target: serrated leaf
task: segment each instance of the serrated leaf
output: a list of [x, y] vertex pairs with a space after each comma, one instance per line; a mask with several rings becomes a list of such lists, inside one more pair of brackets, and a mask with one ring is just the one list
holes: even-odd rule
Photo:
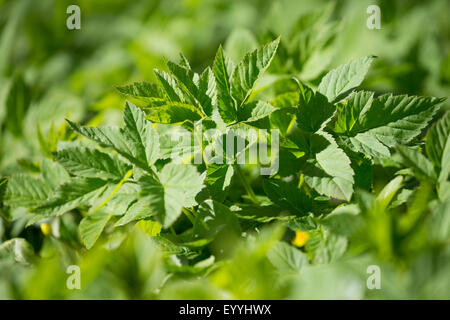
[[391, 154], [388, 148], [384, 145], [373, 135], [367, 132], [363, 132], [356, 135], [352, 137], [352, 136], [347, 138], [348, 144], [353, 151], [362, 153], [370, 157], [389, 158]]
[[300, 89], [299, 102], [297, 112], [297, 123], [300, 128], [305, 131], [313, 133], [317, 131], [322, 128], [324, 124], [327, 120], [331, 118], [336, 109], [332, 104], [328, 102], [326, 97], [319, 92], [313, 92], [309, 87], [300, 84]]
[[431, 97], [405, 96], [395, 96], [390, 94], [378, 97], [372, 101], [372, 103], [365, 112], [361, 114], [358, 121], [352, 129], [353, 134], [366, 131], [375, 136], [381, 142], [391, 148], [397, 144], [406, 144], [416, 137], [432, 118], [437, 109], [436, 105], [444, 100]]
[[431, 181], [435, 181], [437, 177], [432, 164], [425, 156], [418, 151], [408, 147], [399, 145], [397, 146], [397, 150], [401, 156], [403, 163], [407, 166], [413, 169], [414, 175], [421, 179], [430, 179]]
[[237, 118], [238, 116], [238, 121], [252, 122], [263, 118], [269, 116], [275, 109], [270, 103], [262, 101], [253, 101], [251, 102], [245, 103], [242, 107], [238, 109]]
[[19, 175], [14, 175], [9, 178], [6, 190], [4, 196], [4, 204], [11, 206], [32, 207], [37, 206], [47, 199], [51, 192], [51, 188], [41, 180], [27, 175], [21, 174], [17, 174]]
[[142, 190], [143, 201], [147, 203], [150, 208], [151, 212], [155, 214], [160, 223], [166, 228], [173, 224], [180, 214], [183, 206], [194, 206], [193, 197], [203, 188], [203, 179], [194, 167], [190, 165], [179, 165], [170, 163], [166, 165], [158, 175], [159, 181], [152, 177], [148, 176], [144, 176], [139, 180]]
[[136, 165], [141, 168], [146, 169], [148, 168], [147, 164], [136, 158], [137, 151], [135, 150], [127, 137], [123, 135], [120, 129], [116, 127], [91, 127], [81, 126], [68, 120], [67, 121], [71, 128], [76, 132], [98, 143], [103, 147], [112, 148], [132, 163]]
[[143, 109], [147, 112], [146, 118], [156, 123], [171, 124], [184, 122], [184, 121], [188, 120], [193, 122], [202, 119], [203, 116], [199, 110], [194, 106], [187, 104], [180, 103], [176, 102], [168, 102], [163, 105], [159, 107], [148, 109]]
[[[108, 201], [103, 208], [110, 213], [115, 216], [120, 216], [125, 214], [132, 204], [136, 202], [140, 192], [140, 186], [133, 182], [124, 182], [117, 191]], [[122, 179], [124, 180], [126, 176]]]
[[439, 168], [441, 168], [441, 162], [443, 155], [444, 150], [448, 141], [450, 134], [450, 112], [447, 112], [429, 131], [426, 138], [426, 148], [428, 156], [433, 162], [433, 164]]
[[59, 164], [51, 161], [47, 159], [44, 159], [41, 164], [41, 168], [43, 179], [48, 186], [52, 189], [54, 189], [60, 185], [68, 181], [70, 177], [67, 171]]
[[103, 230], [111, 216], [110, 213], [100, 210], [87, 216], [81, 220], [79, 227], [80, 236], [83, 243], [87, 249], [91, 249], [97, 240], [100, 236]]
[[122, 179], [126, 172], [132, 167], [120, 160], [117, 156], [107, 154], [91, 148], [75, 146], [67, 147], [55, 153], [55, 160], [59, 162], [66, 170], [75, 175], [88, 178], [101, 178], [105, 179], [118, 180]]
[[154, 164], [159, 157], [159, 136], [155, 129], [151, 125], [149, 121], [145, 119], [145, 113], [140, 109], [131, 103], [127, 101], [124, 112], [124, 118], [125, 126], [123, 130], [122, 129], [123, 134], [129, 137], [135, 148], [136, 158], [150, 166]]
[[105, 191], [109, 187], [114, 186], [108, 184], [108, 182], [104, 180], [95, 178], [74, 178], [60, 186], [55, 191], [55, 195], [50, 198], [35, 209], [35, 211], [39, 214], [50, 216], [58, 216], [77, 207], [88, 205], [99, 198]]
[[336, 143], [329, 134], [323, 133], [312, 135], [311, 142], [311, 147], [313, 151], [314, 164], [307, 164], [304, 170], [304, 175], [306, 183], [313, 188], [319, 193], [337, 199], [349, 201], [353, 195], [354, 172], [350, 165], [350, 160], [344, 152]]
[[122, 226], [130, 222], [143, 219], [154, 215], [154, 213], [146, 202], [145, 200], [139, 200], [135, 202], [128, 208], [123, 217], [122, 217], [116, 222], [115, 227]]
[[360, 119], [362, 113], [363, 115], [367, 110], [371, 106], [374, 94], [373, 92], [362, 91], [358, 91], [350, 95], [348, 99], [342, 105], [338, 105], [338, 109], [337, 113], [335, 126], [334, 131], [337, 133], [348, 133], [352, 132], [353, 128], [357, 123]]
[[169, 69], [181, 85], [180, 84], [180, 89], [185, 92], [185, 96], [188, 96], [192, 102], [199, 110], [200, 114], [202, 109], [206, 115], [211, 116], [213, 107], [213, 101], [215, 97], [215, 80], [210, 68], [206, 68], [204, 72], [200, 76], [194, 72], [189, 68], [184, 67], [169, 61], [167, 65]]
[[155, 69], [154, 72], [157, 78], [160, 82], [163, 88], [167, 98], [171, 101], [184, 103], [186, 102], [183, 93], [177, 84], [174, 78], [169, 74], [163, 71]]
[[231, 95], [231, 88], [230, 79], [232, 71], [234, 70], [234, 66], [231, 60], [225, 56], [221, 46], [220, 46], [217, 53], [214, 61], [213, 70], [216, 82], [217, 94], [217, 99], [218, 109], [220, 114], [222, 118], [225, 123], [231, 123], [237, 121], [237, 119], [235, 103]]
[[277, 50], [280, 38], [277, 39], [254, 51], [246, 55], [242, 61], [237, 65], [233, 73], [231, 83], [231, 93], [236, 101], [237, 109], [245, 103], [259, 79], [269, 66]]
[[97, 142], [102, 146], [112, 148], [132, 163], [145, 170], [149, 170], [149, 168], [159, 157], [159, 137], [157, 132], [152, 127], [150, 122], [145, 119], [145, 113], [131, 103], [127, 102], [125, 109], [124, 116], [125, 128], [121, 129], [114, 127], [88, 127], [80, 126], [68, 120], [67, 121], [73, 130], [86, 137]]
[[359, 86], [364, 79], [374, 58], [373, 56], [370, 56], [357, 59], [342, 65], [332, 70], [326, 75], [322, 79], [317, 90], [327, 97], [329, 102], [334, 102], [351, 90]]
[[198, 92], [196, 98], [203, 110], [206, 115], [211, 117], [213, 114], [213, 110], [217, 103], [216, 81], [213, 72], [209, 66], [204, 71], [200, 76], [198, 83]]
[[147, 82], [135, 82], [129, 85], [119, 86], [116, 87], [117, 91], [125, 95], [130, 96], [134, 98], [146, 101], [149, 101], [150, 98], [164, 98], [164, 95], [160, 87], [155, 84]]
[[197, 92], [197, 86], [195, 82], [198, 81], [198, 75], [195, 73], [190, 69], [181, 66], [177, 64], [170, 61], [168, 61], [167, 66], [172, 74], [178, 81], [184, 85], [191, 94], [195, 95]]
[[226, 196], [227, 190], [231, 182], [234, 172], [233, 166], [224, 164], [209, 164], [207, 168], [206, 178], [205, 182], [207, 186], [209, 192], [212, 198], [220, 202], [224, 200]]
[[421, 131], [431, 120], [438, 107], [436, 105], [442, 101], [442, 99], [402, 95], [404, 96], [383, 95], [374, 99], [370, 93], [364, 92], [358, 92], [351, 96], [343, 107], [339, 108], [335, 130], [343, 139], [353, 151], [364, 153], [370, 157], [380, 157], [387, 158], [391, 155], [389, 149], [398, 144], [408, 144], [421, 133]]

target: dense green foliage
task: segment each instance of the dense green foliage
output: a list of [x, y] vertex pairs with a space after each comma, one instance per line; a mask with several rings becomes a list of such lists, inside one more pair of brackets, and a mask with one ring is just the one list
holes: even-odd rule
[[[125, 1], [80, 1], [86, 23], [79, 32], [62, 31], [66, 4], [61, 0], [61, 14], [47, 20], [28, 0], [1, 3], [10, 17], [1, 16], [0, 67], [1, 85], [0, 112], [0, 298], [30, 298], [273, 299], [450, 298], [450, 115], [447, 101], [450, 79], [449, 26], [439, 13], [450, 8], [446, 1], [433, 1], [426, 8], [412, 0], [410, 8], [400, 1], [379, 3], [384, 13], [383, 30], [365, 29], [365, 1], [344, 1], [331, 4], [325, 1], [250, 1], [246, 4], [236, 1], [181, 1], [169, 7], [164, 0], [132, 5]], [[267, 159], [259, 155], [256, 164], [239, 164], [239, 153], [226, 154], [226, 162], [214, 163], [209, 155], [218, 153], [231, 132], [237, 132], [247, 149], [259, 142], [278, 147], [267, 156], [279, 168], [263, 176], [260, 168], [267, 168]], [[81, 269], [81, 290], [68, 290], [66, 267], [77, 264]], [[368, 266], [381, 267], [381, 289], [371, 290], [366, 284]], [[51, 33], [42, 42], [33, 29], [38, 24]], [[434, 16], [440, 32], [422, 22]], [[215, 130], [213, 135], [197, 134], [199, 126]], [[259, 9], [264, 12], [263, 24], [254, 24]], [[190, 138], [189, 142], [171, 139], [178, 133]], [[55, 1], [42, 1], [51, 8]], [[253, 129], [265, 129], [253, 136]]]

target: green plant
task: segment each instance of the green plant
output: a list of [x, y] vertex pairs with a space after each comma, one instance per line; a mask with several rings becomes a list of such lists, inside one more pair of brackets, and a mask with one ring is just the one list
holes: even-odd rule
[[[197, 74], [183, 55], [178, 64], [168, 61], [168, 71], [154, 70], [158, 83], [139, 82], [116, 88], [127, 97], [121, 128], [109, 126], [83, 126], [67, 119], [68, 126], [79, 135], [69, 134], [64, 126], [48, 141], [41, 135], [41, 147], [48, 158], [33, 166], [32, 174], [14, 174], [0, 180], [0, 196], [5, 210], [1, 211], [6, 220], [25, 219], [28, 226], [58, 223], [59, 233], [46, 232], [71, 250], [90, 256], [83, 248], [98, 250], [98, 239], [109, 246], [114, 241], [126, 243], [128, 235], [135, 240], [136, 226], [160, 245], [155, 250], [164, 254], [164, 273], [174, 278], [201, 274], [210, 281], [204, 289], [192, 288], [213, 297], [222, 297], [222, 290], [236, 298], [304, 296], [300, 285], [291, 290], [287, 280], [301, 270], [341, 262], [343, 257], [357, 257], [362, 253], [370, 252], [382, 263], [391, 263], [400, 268], [416, 263], [416, 259], [432, 247], [438, 260], [448, 258], [449, 220], [449, 196], [450, 118], [448, 112], [438, 121], [441, 98], [386, 94], [358, 90], [375, 58], [370, 56], [350, 61], [323, 76], [316, 90], [294, 78], [278, 82], [277, 95], [268, 100], [258, 87], [276, 54], [281, 41], [277, 39], [246, 55], [236, 66], [220, 46], [212, 66]], [[243, 141], [246, 150], [258, 143], [275, 144], [274, 129], [280, 140], [268, 158], [278, 161], [278, 170], [262, 177], [257, 169], [266, 161], [259, 156], [255, 165], [238, 164], [239, 152], [229, 153], [223, 163], [212, 163], [208, 154], [222, 150], [224, 142], [232, 130]], [[0, 259], [25, 248], [27, 253], [17, 261], [17, 254], [11, 258], [20, 263], [31, 254], [29, 246], [16, 239], [0, 245]], [[170, 296], [180, 284], [169, 280], [165, 293]], [[209, 136], [195, 129], [200, 125], [215, 132]], [[278, 283], [276, 290], [262, 280], [267, 277]], [[444, 276], [447, 263], [437, 263], [436, 268]], [[178, 141], [172, 138], [180, 133], [190, 139]], [[257, 284], [249, 285], [247, 277], [255, 277]], [[249, 273], [239, 274], [244, 265], [249, 267]], [[363, 296], [364, 289], [360, 289], [357, 297]], [[307, 281], [300, 275], [299, 284]], [[260, 129], [252, 139], [250, 133]], [[341, 272], [340, 266], [332, 272]], [[181, 156], [181, 163], [174, 163]]]

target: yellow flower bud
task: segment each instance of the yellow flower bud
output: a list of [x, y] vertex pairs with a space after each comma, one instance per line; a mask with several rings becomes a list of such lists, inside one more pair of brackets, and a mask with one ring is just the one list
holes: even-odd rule
[[294, 239], [292, 240], [292, 244], [298, 247], [301, 247], [305, 245], [309, 238], [309, 234], [306, 232], [302, 232], [304, 231], [297, 230]]
[[46, 223], [42, 223], [40, 226], [42, 233], [46, 236], [50, 236], [52, 233], [52, 228], [50, 224]]

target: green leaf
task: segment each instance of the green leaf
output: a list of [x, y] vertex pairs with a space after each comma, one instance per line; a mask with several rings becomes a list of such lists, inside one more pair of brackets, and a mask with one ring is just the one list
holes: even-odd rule
[[237, 121], [237, 117], [236, 112], [235, 103], [231, 95], [231, 89], [230, 78], [231, 74], [234, 69], [234, 66], [231, 60], [225, 56], [221, 46], [220, 46], [217, 53], [214, 61], [213, 70], [216, 82], [217, 94], [217, 99], [218, 109], [220, 114], [222, 118], [225, 123], [231, 123]]
[[350, 95], [348, 99], [342, 103], [342, 105], [338, 104], [338, 109], [334, 131], [337, 133], [351, 133], [355, 125], [359, 121], [360, 115], [367, 111], [367, 109], [371, 106], [374, 94], [373, 92], [362, 91], [358, 91]]
[[150, 209], [156, 216], [160, 223], [166, 228], [173, 224], [180, 214], [182, 207], [190, 207], [196, 204], [194, 198], [203, 186], [203, 179], [197, 171], [195, 167], [190, 165], [180, 165], [169, 163], [162, 170], [158, 175], [159, 181], [152, 177], [148, 176], [143, 176], [139, 181], [142, 191], [143, 200], [149, 205]]
[[370, 158], [374, 157], [383, 158], [389, 158], [391, 154], [389, 149], [383, 144], [373, 135], [368, 132], [364, 132], [362, 133], [358, 133], [357, 135], [349, 137], [348, 138], [344, 137], [344, 141], [346, 141], [348, 146], [354, 151], [362, 153], [366, 155]]
[[282, 108], [295, 107], [297, 108], [299, 104], [299, 91], [289, 91], [291, 92], [286, 92], [281, 94], [277, 96], [269, 103], [276, 108]]
[[70, 177], [67, 171], [59, 164], [51, 161], [47, 159], [43, 159], [41, 166], [42, 175], [45, 183], [53, 190], [60, 185], [68, 181]]
[[28, 176], [29, 175], [17, 174], [19, 175], [14, 175], [9, 178], [6, 190], [4, 196], [4, 204], [11, 206], [28, 207], [32, 207], [40, 205], [44, 201], [45, 201], [50, 194], [51, 190], [49, 186], [39, 179]]
[[95, 178], [74, 178], [63, 184], [55, 190], [55, 195], [39, 206], [35, 210], [37, 213], [49, 216], [56, 216], [61, 215], [68, 211], [80, 206], [85, 206], [89, 205], [100, 197], [110, 186], [107, 181]]
[[277, 38], [277, 39], [254, 51], [246, 55], [242, 61], [237, 65], [233, 73], [231, 83], [231, 92], [237, 103], [237, 109], [245, 103], [260, 78], [269, 66], [275, 54], [281, 38]]
[[443, 157], [443, 153], [445, 148], [448, 143], [450, 134], [450, 112], [447, 112], [429, 131], [426, 138], [426, 148], [428, 156], [433, 162], [436, 167], [441, 168], [441, 161]]
[[378, 97], [360, 114], [357, 122], [352, 129], [352, 134], [363, 132], [368, 132], [388, 147], [393, 147], [397, 144], [406, 144], [421, 133], [421, 131], [428, 123], [437, 109], [436, 105], [444, 100], [430, 97], [406, 96], [408, 95], [396, 96], [389, 94]]
[[135, 156], [136, 158], [150, 166], [154, 164], [159, 159], [159, 136], [155, 129], [152, 128], [151, 124], [152, 123], [145, 119], [145, 113], [140, 109], [131, 103], [127, 102], [124, 111], [124, 118], [125, 126], [122, 133], [128, 137], [133, 144], [136, 155]]
[[289, 210], [293, 214], [301, 214], [303, 215], [309, 212], [312, 208], [311, 202], [308, 198], [294, 183], [290, 183], [280, 180], [265, 179], [263, 185], [264, 191], [271, 201], [276, 204], [283, 208]]
[[364, 79], [374, 58], [372, 55], [354, 60], [348, 63], [342, 65], [332, 70], [326, 75], [322, 79], [317, 90], [327, 97], [329, 102], [334, 102], [343, 97], [346, 93], [360, 85]]
[[337, 199], [349, 201], [353, 195], [354, 172], [350, 165], [350, 160], [344, 152], [336, 143], [329, 134], [323, 133], [315, 134], [311, 137], [311, 147], [315, 160], [313, 164], [307, 164], [304, 170], [304, 176], [307, 184], [321, 194]]
[[253, 101], [244, 104], [238, 111], [238, 121], [252, 122], [263, 118], [268, 116], [276, 109], [269, 103], [262, 101]]
[[209, 192], [212, 198], [220, 202], [224, 201], [227, 193], [227, 190], [231, 182], [234, 172], [233, 166], [224, 164], [209, 164], [207, 168], [206, 178], [205, 182], [207, 186]]
[[8, 182], [7, 178], [0, 178], [0, 207], [3, 201], [3, 197], [6, 190], [7, 182]]
[[31, 99], [31, 93], [29, 88], [24, 81], [23, 76], [16, 76], [13, 80], [12, 85], [9, 91], [6, 102], [6, 126], [10, 131], [10, 132], [16, 136], [21, 136], [23, 129], [23, 121], [30, 105]]
[[217, 97], [216, 82], [213, 71], [208, 66], [200, 76], [198, 86], [198, 90], [196, 98], [203, 110], [206, 115], [211, 117], [213, 113], [213, 110], [217, 103]]
[[207, 200], [201, 203], [197, 211], [197, 214], [194, 225], [194, 234], [200, 235], [204, 235], [209, 231], [217, 232], [224, 228], [235, 233], [237, 235], [241, 235], [241, 230], [238, 219], [234, 213], [226, 206], [214, 200]]
[[128, 137], [123, 135], [121, 130], [116, 127], [89, 127], [81, 126], [68, 120], [67, 121], [71, 128], [76, 132], [98, 143], [103, 147], [113, 148], [115, 150], [129, 161], [134, 164], [141, 168], [146, 169], [148, 168], [147, 164], [140, 159], [136, 157], [138, 151], [133, 148], [133, 144], [130, 142]]
[[412, 168], [414, 174], [420, 179], [428, 179], [432, 181], [435, 181], [437, 177], [432, 164], [425, 156], [418, 151], [408, 147], [404, 146], [398, 145], [397, 150], [401, 156], [403, 163], [408, 167]]
[[82, 219], [79, 226], [79, 230], [82, 242], [83, 242], [87, 249], [91, 249], [97, 240], [100, 236], [103, 230], [111, 216], [112, 215], [102, 210], [99, 210], [92, 214], [87, 216]]
[[342, 139], [353, 151], [363, 153], [370, 157], [375, 157], [390, 158], [390, 149], [398, 144], [407, 144], [420, 134], [422, 129], [426, 127], [428, 123], [432, 118], [438, 107], [436, 105], [442, 101], [442, 99], [411, 96], [402, 96], [384, 95], [373, 99], [371, 93], [365, 92], [357, 92], [349, 97], [346, 103], [338, 108], [337, 118], [335, 128], [335, 132], [341, 135]]
[[13, 238], [13, 239], [6, 241], [0, 245], [0, 262], [7, 260], [26, 265], [30, 265], [33, 261], [35, 256], [33, 248], [30, 243], [28, 243], [25, 239], [19, 238]]
[[447, 202], [437, 204], [429, 218], [430, 222], [428, 226], [429, 230], [429, 236], [432, 241], [436, 242], [441, 243], [445, 245], [450, 237], [450, 201], [445, 201]]
[[200, 120], [203, 116], [199, 110], [194, 106], [188, 104], [184, 104], [176, 102], [168, 102], [163, 105], [159, 107], [148, 109], [143, 109], [147, 112], [146, 118], [154, 122], [159, 123], [168, 124], [181, 123], [187, 120], [194, 122]]
[[440, 185], [441, 185], [447, 182], [449, 178], [450, 172], [450, 164], [449, 166], [450, 160], [450, 136], [447, 136], [447, 141], [445, 145], [445, 150], [444, 148], [441, 163], [441, 171], [439, 175], [439, 181]]
[[285, 242], [280, 241], [275, 244], [267, 253], [267, 257], [272, 265], [281, 273], [290, 272], [296, 272], [300, 271], [303, 267], [307, 266], [309, 263], [307, 256], [301, 251]]
[[117, 91], [125, 95], [138, 99], [146, 101], [152, 100], [148, 98], [164, 98], [164, 95], [160, 87], [154, 84], [147, 82], [135, 82], [129, 85], [119, 86], [116, 87]]
[[120, 160], [117, 156], [107, 154], [91, 148], [76, 146], [69, 146], [55, 153], [55, 160], [59, 162], [66, 170], [75, 175], [88, 178], [101, 178], [105, 179], [118, 180], [122, 179], [127, 171], [131, 169], [129, 165]]
[[177, 64], [170, 61], [167, 62], [167, 67], [168, 67], [171, 73], [180, 83], [184, 85], [188, 92], [194, 96], [196, 96], [198, 89], [196, 83], [195, 83], [197, 79], [198, 82], [198, 75], [195, 73], [190, 69], [181, 66]]
[[[128, 182], [124, 181], [122, 185], [118, 188], [117, 184], [116, 186], [117, 192], [113, 196], [109, 197], [109, 200], [104, 204], [104, 209], [109, 212], [115, 216], [121, 216], [125, 214], [129, 209], [133, 203], [135, 203], [138, 198], [140, 191], [141, 191], [139, 185], [134, 182]], [[122, 180], [125, 180], [126, 176], [124, 176]]]
[[163, 71], [155, 69], [154, 72], [157, 78], [160, 82], [162, 86], [164, 89], [166, 96], [170, 101], [184, 103], [185, 101], [186, 103], [185, 98], [183, 93], [177, 84], [174, 78], [169, 74]]
[[121, 218], [116, 222], [115, 227], [122, 226], [130, 222], [147, 218], [154, 215], [154, 211], [151, 211], [151, 207], [147, 204], [145, 200], [139, 200], [135, 202], [134, 202], [127, 210], [122, 218]]
[[278, 109], [274, 111], [270, 114], [270, 122], [272, 127], [279, 130], [282, 136], [286, 136], [289, 132], [289, 131], [295, 123], [296, 118], [297, 108], [287, 107], [286, 108]]
[[145, 119], [145, 113], [140, 109], [127, 101], [124, 113], [124, 118], [125, 126], [123, 130], [115, 127], [84, 127], [67, 120], [72, 129], [78, 133], [90, 139], [95, 141], [104, 147], [109, 147], [114, 149], [129, 161], [141, 168], [148, 171], [150, 166], [159, 158], [159, 136], [155, 129], [152, 128], [150, 121]]
[[337, 235], [349, 236], [356, 232], [360, 228], [363, 223], [361, 216], [359, 216], [359, 207], [355, 204], [351, 204], [343, 206], [337, 207], [333, 212], [326, 216], [320, 223], [326, 227], [329, 231]]
[[326, 97], [319, 92], [313, 92], [309, 87], [299, 84], [300, 88], [300, 98], [298, 106], [297, 115], [297, 123], [300, 129], [313, 133], [317, 131], [324, 126], [327, 120], [331, 118], [336, 109], [332, 104], [328, 102]]

